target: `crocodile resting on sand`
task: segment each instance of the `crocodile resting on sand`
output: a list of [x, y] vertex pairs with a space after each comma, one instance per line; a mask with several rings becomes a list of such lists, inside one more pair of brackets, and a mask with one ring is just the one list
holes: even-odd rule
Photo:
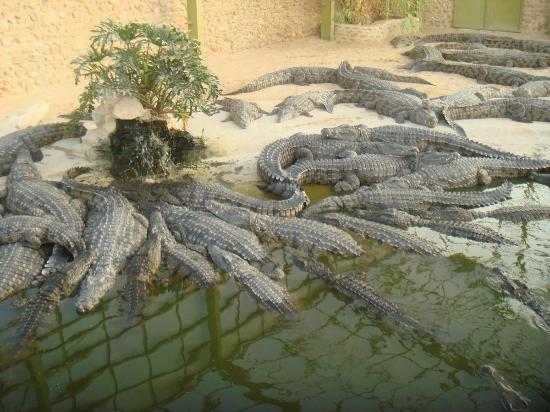
[[432, 211], [425, 216], [430, 219], [440, 219], [462, 221], [470, 221], [483, 218], [492, 218], [503, 221], [508, 221], [517, 223], [540, 220], [550, 219], [550, 206], [536, 206], [504, 206], [490, 210], [468, 210], [458, 207], [452, 207], [441, 210]]
[[293, 67], [269, 73], [261, 76], [245, 86], [228, 94], [229, 95], [252, 92], [279, 85], [291, 84], [304, 85], [320, 83], [336, 83], [336, 69], [325, 67]]
[[531, 81], [526, 83], [519, 87], [513, 92], [514, 96], [519, 97], [529, 97], [533, 98], [540, 97], [545, 97], [550, 96], [550, 80], [540, 80], [538, 81]]
[[[11, 165], [20, 149], [25, 145], [30, 150], [33, 161], [42, 161], [43, 155], [40, 148], [44, 146], [55, 142], [63, 138], [67, 127], [67, 123], [55, 123], [53, 124], [47, 124], [26, 128], [0, 137], [0, 173], [5, 174], [9, 172]], [[75, 137], [79, 137], [85, 134], [86, 129], [79, 124], [76, 126]]]
[[480, 49], [462, 50], [456, 50], [442, 49], [442, 56], [447, 60], [491, 65], [495, 66], [516, 67], [543, 68], [547, 68], [550, 61], [550, 54], [529, 52], [519, 50], [495, 48], [478, 48]]
[[229, 117], [224, 121], [232, 121], [240, 127], [244, 129], [248, 128], [252, 121], [259, 119], [265, 114], [269, 113], [260, 108], [257, 104], [238, 99], [224, 98], [220, 103], [225, 111], [229, 112]]
[[535, 121], [541, 121], [550, 122], [550, 101], [538, 98], [511, 98], [507, 99], [494, 99], [475, 105], [459, 107], [448, 107], [443, 111], [443, 115], [448, 123], [455, 129], [459, 129], [463, 133], [463, 129], [454, 122], [455, 120], [466, 119], [493, 118], [509, 118], [521, 122], [529, 123]]

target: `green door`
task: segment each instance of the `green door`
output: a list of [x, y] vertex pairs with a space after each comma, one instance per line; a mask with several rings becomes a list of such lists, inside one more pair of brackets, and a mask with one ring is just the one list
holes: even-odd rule
[[519, 32], [520, 28], [522, 8], [522, 0], [454, 0], [454, 7], [453, 26], [459, 28], [486, 29], [491, 30], [512, 31]]

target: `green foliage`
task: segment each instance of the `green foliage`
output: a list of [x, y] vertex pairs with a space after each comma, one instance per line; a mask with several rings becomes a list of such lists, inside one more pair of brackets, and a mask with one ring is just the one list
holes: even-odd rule
[[337, 12], [334, 20], [339, 23], [358, 24], [367, 24], [377, 20], [399, 17], [400, 18], [404, 17], [408, 18], [410, 24], [412, 24], [412, 18], [420, 16], [421, 11], [429, 8], [429, 0], [337, 0]]
[[217, 77], [211, 73], [203, 63], [198, 42], [188, 38], [186, 34], [171, 26], [154, 27], [148, 24], [136, 23], [122, 24], [109, 20], [101, 23], [93, 31], [89, 53], [74, 59], [76, 82], [86, 79], [90, 81], [80, 97], [80, 104], [75, 116], [75, 121], [92, 109], [103, 98], [118, 95], [132, 96], [138, 99], [146, 109], [150, 110], [152, 116], [161, 117], [170, 114], [185, 121], [193, 112], [200, 111], [210, 115], [216, 112], [215, 102], [221, 92]]

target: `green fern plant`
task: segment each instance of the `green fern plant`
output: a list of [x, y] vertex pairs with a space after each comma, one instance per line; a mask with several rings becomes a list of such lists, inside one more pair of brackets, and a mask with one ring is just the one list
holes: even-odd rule
[[211, 73], [203, 63], [198, 42], [188, 38], [186, 34], [172, 26], [156, 26], [140, 23], [123, 24], [109, 20], [100, 23], [94, 30], [89, 51], [73, 61], [76, 83], [86, 80], [89, 81], [79, 99], [79, 106], [75, 114], [74, 121], [81, 119], [83, 115], [91, 110], [104, 98], [117, 95], [132, 96], [138, 99], [145, 109], [149, 109], [153, 117], [161, 118], [170, 115], [185, 121], [195, 112], [200, 111], [210, 115], [216, 112], [215, 102], [221, 92], [217, 77]]

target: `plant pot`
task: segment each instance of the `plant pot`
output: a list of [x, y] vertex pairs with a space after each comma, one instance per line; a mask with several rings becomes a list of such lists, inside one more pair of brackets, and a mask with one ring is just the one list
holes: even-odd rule
[[168, 174], [175, 164], [182, 159], [181, 152], [185, 150], [194, 149], [196, 144], [192, 136], [186, 132], [168, 129], [167, 122], [162, 120], [157, 120], [149, 122], [136, 120], [126, 120], [116, 119], [116, 129], [110, 136], [110, 144], [112, 159], [111, 171], [114, 177], [121, 178], [130, 178]]

